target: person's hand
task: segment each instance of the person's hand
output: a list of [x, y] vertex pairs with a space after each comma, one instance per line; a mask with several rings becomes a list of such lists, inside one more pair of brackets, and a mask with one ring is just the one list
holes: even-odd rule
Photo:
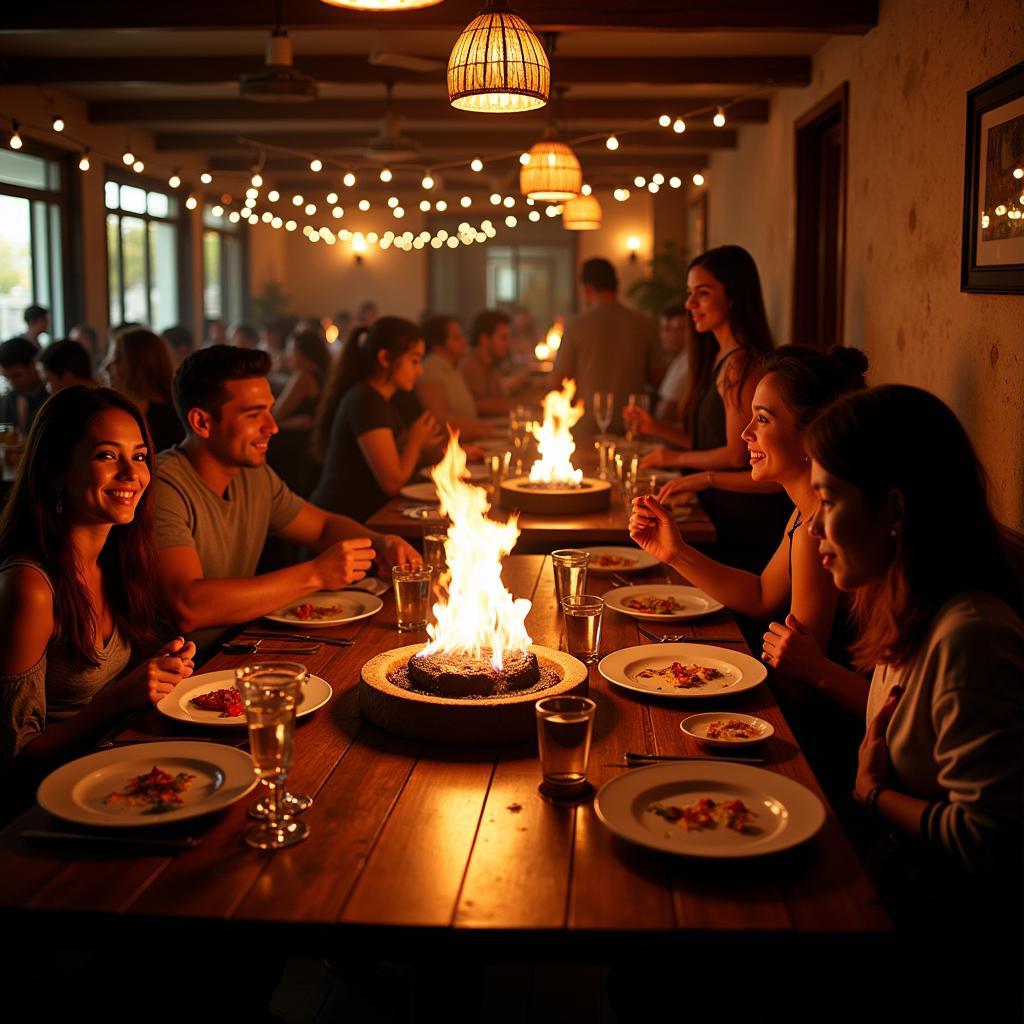
[[681, 465], [680, 459], [681, 453], [661, 444], [641, 459], [640, 467], [669, 468]]
[[655, 421], [652, 415], [646, 410], [634, 405], [626, 405], [622, 411], [623, 420], [631, 424], [631, 429], [640, 434], [650, 434], [655, 432]]
[[380, 539], [379, 543], [380, 551], [377, 558], [377, 562], [380, 568], [388, 571], [388, 578], [390, 578], [390, 569], [396, 565], [404, 565], [423, 566], [422, 556], [415, 549], [399, 536], [392, 534], [384, 534]]
[[853, 796], [862, 804], [877, 786], [887, 786], [891, 775], [891, 762], [885, 734], [903, 692], [902, 686], [895, 686], [875, 717], [868, 726], [865, 736], [859, 749], [857, 774]]
[[478, 462], [485, 461], [486, 457], [486, 452], [484, 448], [476, 444], [466, 444], [461, 446], [466, 454], [467, 462]]
[[195, 644], [179, 636], [156, 655], [141, 664], [124, 678], [118, 685], [118, 693], [126, 707], [143, 707], [150, 703], [157, 703], [174, 689], [182, 679], [191, 675], [194, 669]]
[[678, 527], [666, 509], [651, 495], [642, 495], [633, 499], [629, 528], [631, 538], [646, 551], [664, 563], [671, 564], [686, 545], [680, 534]]
[[776, 622], [770, 623], [768, 632], [764, 633], [762, 660], [772, 668], [788, 676], [806, 682], [815, 683], [820, 680], [823, 667], [828, 660], [806, 628], [791, 612], [783, 624]]
[[314, 565], [320, 578], [319, 589], [334, 590], [340, 589], [365, 577], [370, 569], [376, 554], [369, 536], [340, 541], [326, 549], [314, 559]]
[[709, 487], [709, 475], [705, 472], [688, 474], [667, 482], [662, 486], [657, 496], [658, 501], [664, 504], [672, 500], [685, 495], [693, 495]]
[[420, 449], [441, 443], [444, 435], [441, 428], [432, 414], [428, 411], [424, 411], [408, 428], [409, 439]]

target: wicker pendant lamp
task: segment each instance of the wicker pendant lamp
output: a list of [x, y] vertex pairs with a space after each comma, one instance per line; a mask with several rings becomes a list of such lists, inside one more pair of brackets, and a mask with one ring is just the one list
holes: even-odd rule
[[463, 31], [451, 52], [447, 74], [449, 96], [452, 107], [480, 112], [503, 113], [538, 109], [546, 104], [550, 86], [550, 64], [543, 46], [528, 24], [514, 12], [506, 0], [488, 0], [484, 9]]
[[542, 139], [529, 150], [529, 160], [520, 167], [520, 190], [524, 196], [537, 200], [555, 202], [576, 198], [581, 192], [583, 176], [580, 164], [572, 148], [557, 138], [557, 132], [553, 125], [549, 125]]
[[562, 215], [563, 227], [569, 230], [595, 230], [600, 228], [602, 224], [602, 208], [594, 195], [581, 195], [565, 201]]
[[357, 10], [375, 12], [393, 12], [414, 10], [439, 5], [444, 0], [320, 0], [330, 5], [352, 10]]

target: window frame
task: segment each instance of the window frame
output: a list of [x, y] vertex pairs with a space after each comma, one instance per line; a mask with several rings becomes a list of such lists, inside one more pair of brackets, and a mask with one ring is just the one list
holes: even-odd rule
[[[224, 227], [210, 223], [205, 214], [218, 202], [207, 199], [200, 205], [200, 236], [201, 242], [207, 232], [215, 233], [220, 238], [220, 290], [222, 311], [218, 316], [226, 325], [236, 322], [243, 322], [248, 319], [250, 306], [247, 283], [249, 278], [249, 224], [240, 220], [234, 227]], [[239, 274], [238, 319], [233, 318], [227, 309], [230, 304], [223, 300], [229, 291], [228, 282], [230, 276], [224, 256], [224, 238], [228, 238], [238, 244]], [[201, 275], [202, 316], [204, 324], [210, 319], [206, 306], [206, 286], [205, 245], [200, 244], [200, 258], [202, 262]]]

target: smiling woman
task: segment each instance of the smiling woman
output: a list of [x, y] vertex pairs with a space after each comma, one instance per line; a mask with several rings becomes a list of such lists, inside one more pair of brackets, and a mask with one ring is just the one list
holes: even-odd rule
[[71, 753], [125, 710], [158, 700], [191, 671], [193, 647], [180, 637], [155, 657], [109, 686], [127, 668], [132, 648], [152, 645], [154, 545], [148, 495], [153, 466], [148, 430], [138, 408], [114, 390], [76, 386], [62, 390], [43, 406], [33, 425], [18, 476], [0, 522], [0, 762], [19, 756], [40, 765]]

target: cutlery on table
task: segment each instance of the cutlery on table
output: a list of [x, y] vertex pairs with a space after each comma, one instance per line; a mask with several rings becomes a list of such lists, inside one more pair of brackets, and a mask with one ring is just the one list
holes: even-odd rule
[[201, 839], [195, 836], [176, 838], [141, 837], [117, 835], [107, 835], [69, 831], [43, 830], [26, 830], [21, 833], [22, 838], [31, 843], [58, 843], [134, 847], [169, 850], [191, 849], [199, 845]]
[[268, 638], [260, 637], [252, 642], [242, 641], [225, 642], [221, 644], [221, 652], [230, 655], [249, 655], [259, 653], [316, 654], [320, 648], [320, 643], [306, 645], [294, 646], [298, 642], [283, 638], [279, 640], [283, 646], [272, 648], [262, 648], [263, 640]]
[[231, 746], [240, 748], [248, 744], [248, 736], [238, 740], [228, 741], [210, 737], [186, 735], [170, 735], [168, 736], [158, 736], [133, 739], [129, 738], [108, 739], [98, 744], [95, 749], [99, 751], [120, 747], [127, 747], [150, 743], [171, 742], [196, 742], [218, 744], [224, 746]]
[[748, 764], [764, 764], [767, 760], [763, 757], [759, 757], [703, 755], [663, 755], [640, 752], [627, 751], [625, 755], [626, 761], [632, 764], [651, 762], [700, 761], [720, 762], [724, 761]]
[[659, 643], [743, 643], [742, 637], [734, 637], [710, 635], [684, 635], [680, 634], [660, 635], [652, 632], [638, 625], [638, 632], [645, 637]]
[[[304, 641], [317, 644], [325, 644], [339, 646], [351, 646], [355, 641], [351, 638], [338, 638], [295, 633], [264, 633], [249, 633], [248, 636], [261, 639], [276, 639], [292, 641]], [[239, 642], [248, 642], [246, 639]]]

